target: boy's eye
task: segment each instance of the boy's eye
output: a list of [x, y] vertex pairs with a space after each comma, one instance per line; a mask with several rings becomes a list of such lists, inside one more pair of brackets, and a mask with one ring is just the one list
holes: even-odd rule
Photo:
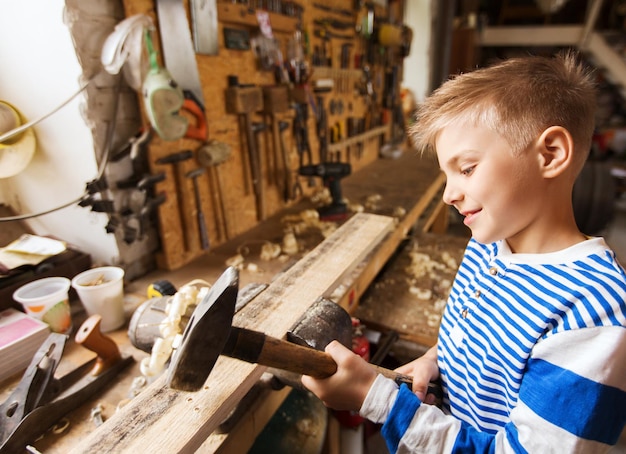
[[475, 167], [476, 166], [471, 166], [469, 167], [468, 167], [461, 169], [460, 173], [465, 176], [467, 176], [471, 174]]

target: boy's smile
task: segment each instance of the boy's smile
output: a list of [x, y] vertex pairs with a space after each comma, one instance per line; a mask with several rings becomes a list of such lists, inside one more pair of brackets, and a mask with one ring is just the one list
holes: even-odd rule
[[538, 232], [545, 194], [545, 181], [541, 176], [538, 155], [529, 150], [515, 156], [506, 140], [486, 127], [463, 125], [456, 123], [442, 129], [436, 141], [437, 156], [440, 166], [447, 178], [443, 199], [445, 203], [452, 205], [465, 217], [464, 223], [471, 229], [473, 237], [484, 244], [503, 239], [508, 240], [512, 249], [516, 244], [525, 249]]

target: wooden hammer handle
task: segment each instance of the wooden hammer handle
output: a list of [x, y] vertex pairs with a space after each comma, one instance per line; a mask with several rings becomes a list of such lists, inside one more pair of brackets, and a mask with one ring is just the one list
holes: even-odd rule
[[[331, 356], [324, 352], [308, 347], [271, 337], [259, 332], [232, 326], [230, 334], [222, 353], [227, 356], [245, 361], [292, 372], [312, 376], [316, 378], [326, 378], [336, 373], [337, 365]], [[399, 385], [405, 383], [412, 390], [412, 377], [378, 366], [371, 366], [376, 368], [377, 372], [396, 381]]]
[[233, 326], [225, 346], [221, 353], [227, 356], [249, 362], [301, 374], [310, 375], [317, 378], [327, 378], [336, 372], [337, 366], [330, 355], [312, 348], [298, 345], [290, 342], [267, 336], [263, 333]]
[[110, 337], [104, 335], [100, 329], [101, 316], [96, 313], [87, 319], [80, 327], [75, 337], [75, 341], [98, 355], [96, 362], [92, 371], [92, 375], [96, 376], [103, 372], [116, 363], [121, 359], [121, 354], [117, 345]]

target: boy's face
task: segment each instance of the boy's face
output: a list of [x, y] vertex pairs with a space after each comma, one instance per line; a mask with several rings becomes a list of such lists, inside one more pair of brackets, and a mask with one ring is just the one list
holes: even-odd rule
[[540, 214], [543, 180], [539, 171], [539, 162], [535, 154], [530, 151], [515, 155], [506, 141], [499, 135], [484, 127], [471, 126], [455, 123], [443, 129], [440, 133], [436, 142], [437, 155], [440, 166], [447, 178], [443, 199], [445, 203], [452, 205], [465, 217], [464, 222], [471, 230], [474, 238], [483, 244], [503, 239], [507, 240], [512, 248], [517, 245], [523, 249], [535, 236], [537, 229], [533, 229]]

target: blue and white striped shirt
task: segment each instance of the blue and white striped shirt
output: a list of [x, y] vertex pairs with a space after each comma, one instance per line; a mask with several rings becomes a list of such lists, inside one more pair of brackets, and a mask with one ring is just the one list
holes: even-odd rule
[[[373, 400], [379, 403], [374, 418], [386, 420], [383, 430], [391, 449], [402, 452], [599, 452], [616, 443], [626, 420], [626, 275], [602, 239], [594, 238], [558, 252], [547, 254], [512, 254], [505, 242], [483, 245], [471, 239], [457, 274], [441, 323], [438, 344], [438, 359], [444, 392], [444, 411], [420, 403], [408, 389], [396, 390], [379, 378], [365, 402], [361, 413], [366, 415]], [[383, 418], [377, 393], [394, 399]]]

